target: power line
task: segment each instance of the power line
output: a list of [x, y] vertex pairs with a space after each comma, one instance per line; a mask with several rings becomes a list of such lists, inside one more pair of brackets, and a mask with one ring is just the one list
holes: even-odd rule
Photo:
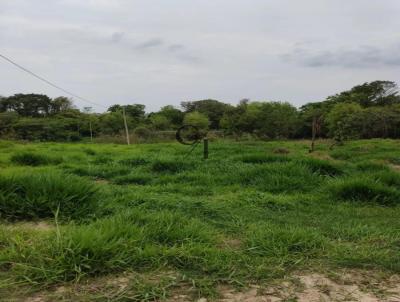
[[66, 93], [74, 97], [83, 101], [91, 104], [97, 106], [107, 109], [108, 108], [104, 106], [89, 100], [71, 92], [49, 81], [33, 72], [26, 68], [13, 61], [13, 60], [5, 56], [0, 53], [0, 57], [25, 72], [44, 82], [49, 85]]

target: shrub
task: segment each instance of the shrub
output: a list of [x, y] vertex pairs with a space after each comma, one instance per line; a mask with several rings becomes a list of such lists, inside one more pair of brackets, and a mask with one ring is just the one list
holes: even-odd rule
[[11, 162], [18, 165], [35, 166], [54, 164], [58, 164], [62, 162], [61, 158], [54, 157], [50, 157], [45, 155], [28, 152], [24, 152], [22, 153], [17, 153], [12, 156], [11, 157]]
[[400, 200], [400, 191], [382, 184], [378, 182], [372, 180], [368, 178], [359, 178], [353, 179], [340, 180], [333, 183], [328, 187], [333, 196], [341, 200], [347, 201], [351, 201], [371, 203], [377, 203], [383, 205], [394, 205], [399, 204]]
[[133, 132], [140, 140], [146, 140], [152, 137], [152, 131], [145, 127], [141, 126], [140, 126], [136, 128], [135, 128]]
[[33, 171], [9, 175], [0, 175], [0, 215], [6, 218], [17, 219], [48, 218], [53, 217], [55, 212], [59, 209], [59, 214], [61, 218], [71, 218], [76, 219], [85, 218], [94, 212], [97, 193], [96, 187], [93, 184], [78, 177], [49, 171]]

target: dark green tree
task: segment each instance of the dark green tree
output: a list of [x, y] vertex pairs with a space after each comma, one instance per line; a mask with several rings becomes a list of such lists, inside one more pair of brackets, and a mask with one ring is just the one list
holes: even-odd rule
[[205, 100], [194, 101], [186, 102], [182, 102], [181, 105], [185, 112], [187, 113], [196, 111], [205, 115], [209, 119], [210, 123], [210, 129], [219, 129], [219, 124], [225, 112], [232, 106], [213, 99], [207, 99]]

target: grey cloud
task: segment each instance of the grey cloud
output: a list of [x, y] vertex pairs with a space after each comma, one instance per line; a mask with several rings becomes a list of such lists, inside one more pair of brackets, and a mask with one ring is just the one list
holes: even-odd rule
[[154, 38], [144, 42], [136, 46], [136, 49], [144, 50], [152, 48], [156, 48], [164, 45], [164, 41], [162, 39], [158, 38]]
[[124, 34], [123, 32], [114, 32], [111, 36], [111, 41], [115, 43], [119, 43], [123, 38]]
[[169, 46], [168, 49], [169, 51], [174, 52], [182, 50], [186, 49], [185, 48], [182, 44], [173, 44]]
[[363, 46], [353, 49], [340, 49], [335, 51], [329, 50], [324, 50], [316, 51], [305, 48], [296, 48], [290, 53], [283, 55], [282, 59], [287, 62], [295, 62], [306, 67], [315, 67], [313, 68], [331, 66], [350, 68], [362, 68], [400, 66], [400, 44], [399, 44], [383, 48], [385, 47]]
[[202, 61], [200, 57], [193, 55], [192, 55], [188, 53], [184, 53], [177, 56], [177, 58], [178, 60], [189, 63], [200, 63]]

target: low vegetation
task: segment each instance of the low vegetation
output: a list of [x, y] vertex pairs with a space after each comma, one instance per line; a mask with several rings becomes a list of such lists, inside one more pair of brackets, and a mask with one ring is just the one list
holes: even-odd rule
[[[188, 156], [189, 147], [176, 144], [113, 145], [40, 143], [27, 144], [0, 142], [0, 299], [28, 300], [38, 293], [57, 294], [57, 288], [94, 283], [121, 274], [135, 274], [134, 281], [122, 292], [109, 285], [101, 287], [102, 299], [87, 292], [81, 301], [106, 301], [111, 294], [118, 301], [151, 301], [171, 297], [178, 288], [190, 288], [191, 299], [218, 296], [218, 285], [241, 287], [287, 276], [294, 272], [309, 270], [315, 271], [354, 268], [400, 273], [399, 235], [400, 221], [400, 175], [396, 164], [400, 158], [397, 140], [351, 141], [330, 151], [328, 142], [318, 140], [315, 153], [309, 153], [307, 141], [243, 142], [210, 142], [210, 160], [202, 161], [201, 148], [196, 149]], [[148, 274], [163, 275], [154, 282], [145, 278]]]

